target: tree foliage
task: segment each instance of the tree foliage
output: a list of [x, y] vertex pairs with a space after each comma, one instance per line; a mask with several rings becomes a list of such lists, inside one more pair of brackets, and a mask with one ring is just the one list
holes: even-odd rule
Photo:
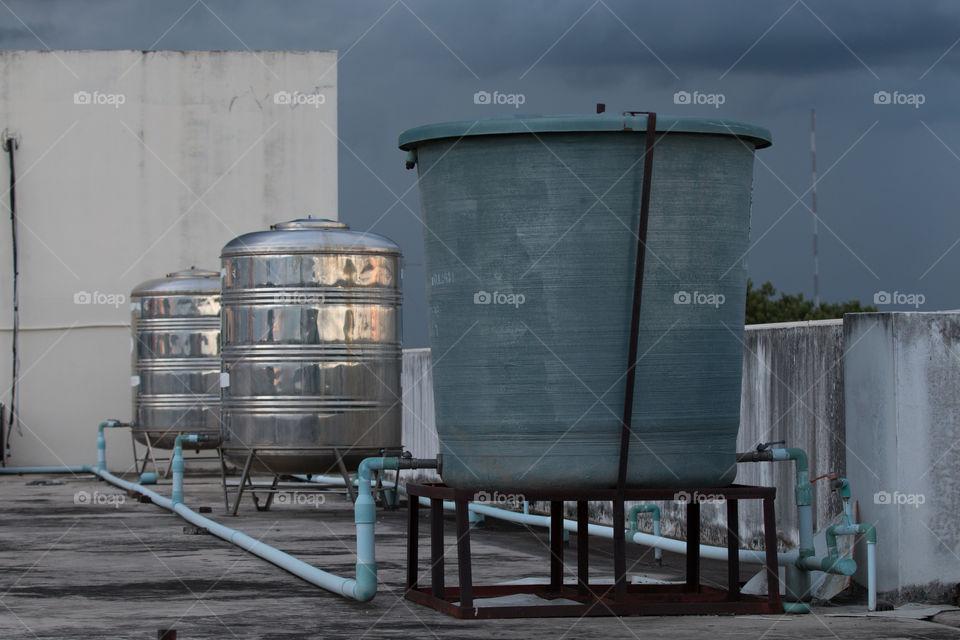
[[779, 299], [773, 299], [777, 292], [770, 281], [766, 282], [759, 289], [754, 289], [752, 281], [748, 279], [746, 302], [746, 324], [757, 324], [842, 318], [845, 313], [862, 312], [875, 312], [878, 308], [871, 306], [861, 306], [859, 299], [838, 303], [821, 302], [817, 307], [813, 300], [805, 300], [802, 294], [790, 295], [782, 293]]

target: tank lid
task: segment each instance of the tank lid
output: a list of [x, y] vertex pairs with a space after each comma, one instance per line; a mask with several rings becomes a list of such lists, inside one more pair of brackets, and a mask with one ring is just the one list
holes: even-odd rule
[[233, 239], [222, 248], [221, 258], [248, 255], [349, 253], [357, 253], [401, 255], [400, 247], [390, 239], [378, 234], [350, 230], [347, 224], [334, 220], [307, 217], [274, 224], [267, 230], [248, 233]]
[[[576, 114], [559, 114], [553, 115], [521, 114], [429, 124], [404, 131], [399, 137], [399, 147], [404, 150], [415, 149], [418, 143], [445, 138], [485, 135], [569, 132], [622, 132], [639, 133], [646, 132], [647, 115], [626, 113], [618, 115], [610, 113], [592, 115]], [[752, 142], [758, 150], [772, 145], [772, 134], [765, 128], [738, 121], [718, 118], [686, 116], [663, 115], [657, 114], [656, 128], [657, 132], [684, 133], [697, 133], [735, 136]]]
[[204, 269], [199, 269], [195, 266], [191, 266], [190, 268], [173, 272], [166, 274], [166, 278], [176, 279], [197, 278], [219, 278], [220, 274], [219, 271], [208, 270]]
[[146, 281], [139, 284], [132, 290], [131, 297], [184, 295], [216, 295], [221, 292], [220, 271], [192, 268], [167, 273], [166, 277]]
[[328, 219], [320, 218], [307, 217], [274, 224], [269, 227], [273, 230], [321, 229], [349, 229], [348, 225], [342, 222]]

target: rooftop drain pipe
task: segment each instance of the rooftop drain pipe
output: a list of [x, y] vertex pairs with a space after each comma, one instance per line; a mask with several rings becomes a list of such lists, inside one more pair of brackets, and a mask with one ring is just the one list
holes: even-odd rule
[[372, 600], [376, 593], [377, 573], [374, 530], [376, 509], [371, 490], [372, 471], [426, 468], [436, 468], [437, 460], [406, 457], [367, 458], [360, 463], [358, 473], [358, 497], [354, 507], [357, 530], [357, 554], [356, 577], [352, 579], [341, 577], [317, 568], [231, 528], [222, 525], [193, 511], [183, 503], [183, 470], [182, 443], [199, 443], [208, 436], [181, 433], [175, 440], [172, 465], [173, 479], [172, 499], [166, 498], [140, 484], [126, 481], [105, 470], [105, 441], [102, 435], [105, 427], [120, 426], [115, 420], [100, 424], [98, 439], [98, 467], [91, 472], [116, 486], [148, 497], [154, 504], [174, 512], [190, 523], [255, 555], [270, 562], [310, 583], [337, 594], [363, 602]]

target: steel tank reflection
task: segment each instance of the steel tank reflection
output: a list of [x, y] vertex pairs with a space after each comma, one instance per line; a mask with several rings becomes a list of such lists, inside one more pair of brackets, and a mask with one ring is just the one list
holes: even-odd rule
[[244, 465], [252, 450], [251, 468], [276, 473], [322, 473], [336, 468], [338, 454], [349, 468], [384, 448], [400, 448], [401, 439], [400, 369], [401, 365], [400, 307], [402, 299], [399, 246], [381, 235], [350, 231], [346, 224], [331, 220], [308, 218], [275, 224], [270, 230], [245, 234], [228, 243], [222, 251], [223, 281], [223, 311], [222, 452], [227, 460]]
[[[190, 268], [139, 284], [131, 293], [134, 438], [141, 443], [164, 449], [171, 449], [176, 436], [183, 432], [219, 435], [220, 313], [220, 272]], [[215, 437], [200, 447], [211, 448], [217, 446]]]

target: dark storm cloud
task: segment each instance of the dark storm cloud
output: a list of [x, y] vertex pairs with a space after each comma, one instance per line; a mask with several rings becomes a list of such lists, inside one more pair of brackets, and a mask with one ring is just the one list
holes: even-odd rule
[[[758, 154], [749, 271], [755, 281], [773, 280], [779, 290], [811, 292], [811, 215], [794, 201], [810, 187], [809, 108], [817, 107], [819, 160], [823, 179], [819, 186], [822, 297], [829, 300], [857, 298], [869, 303], [877, 289], [924, 292], [928, 309], [960, 307], [953, 274], [960, 268], [960, 247], [949, 249], [960, 234], [956, 203], [960, 198], [960, 90], [956, 81], [960, 58], [960, 3], [948, 2], [796, 0], [747, 2], [695, 1], [658, 2], [450, 1], [273, 2], [184, 0], [179, 2], [6, 1], [12, 12], [0, 6], [0, 47], [74, 49], [335, 49], [339, 51], [340, 216], [354, 227], [383, 233], [400, 243], [406, 258], [404, 338], [410, 347], [427, 343], [421, 228], [414, 173], [403, 170], [403, 156], [396, 148], [397, 135], [406, 128], [433, 121], [490, 116], [517, 110], [475, 105], [471, 96], [480, 89], [524, 93], [528, 112], [591, 112], [594, 102], [605, 101], [611, 110], [640, 109], [747, 120], [771, 128], [776, 144]], [[678, 90], [724, 93], [723, 109], [679, 107], [672, 98]], [[926, 100], [921, 109], [878, 105], [872, 100], [876, 91], [922, 92]]]

